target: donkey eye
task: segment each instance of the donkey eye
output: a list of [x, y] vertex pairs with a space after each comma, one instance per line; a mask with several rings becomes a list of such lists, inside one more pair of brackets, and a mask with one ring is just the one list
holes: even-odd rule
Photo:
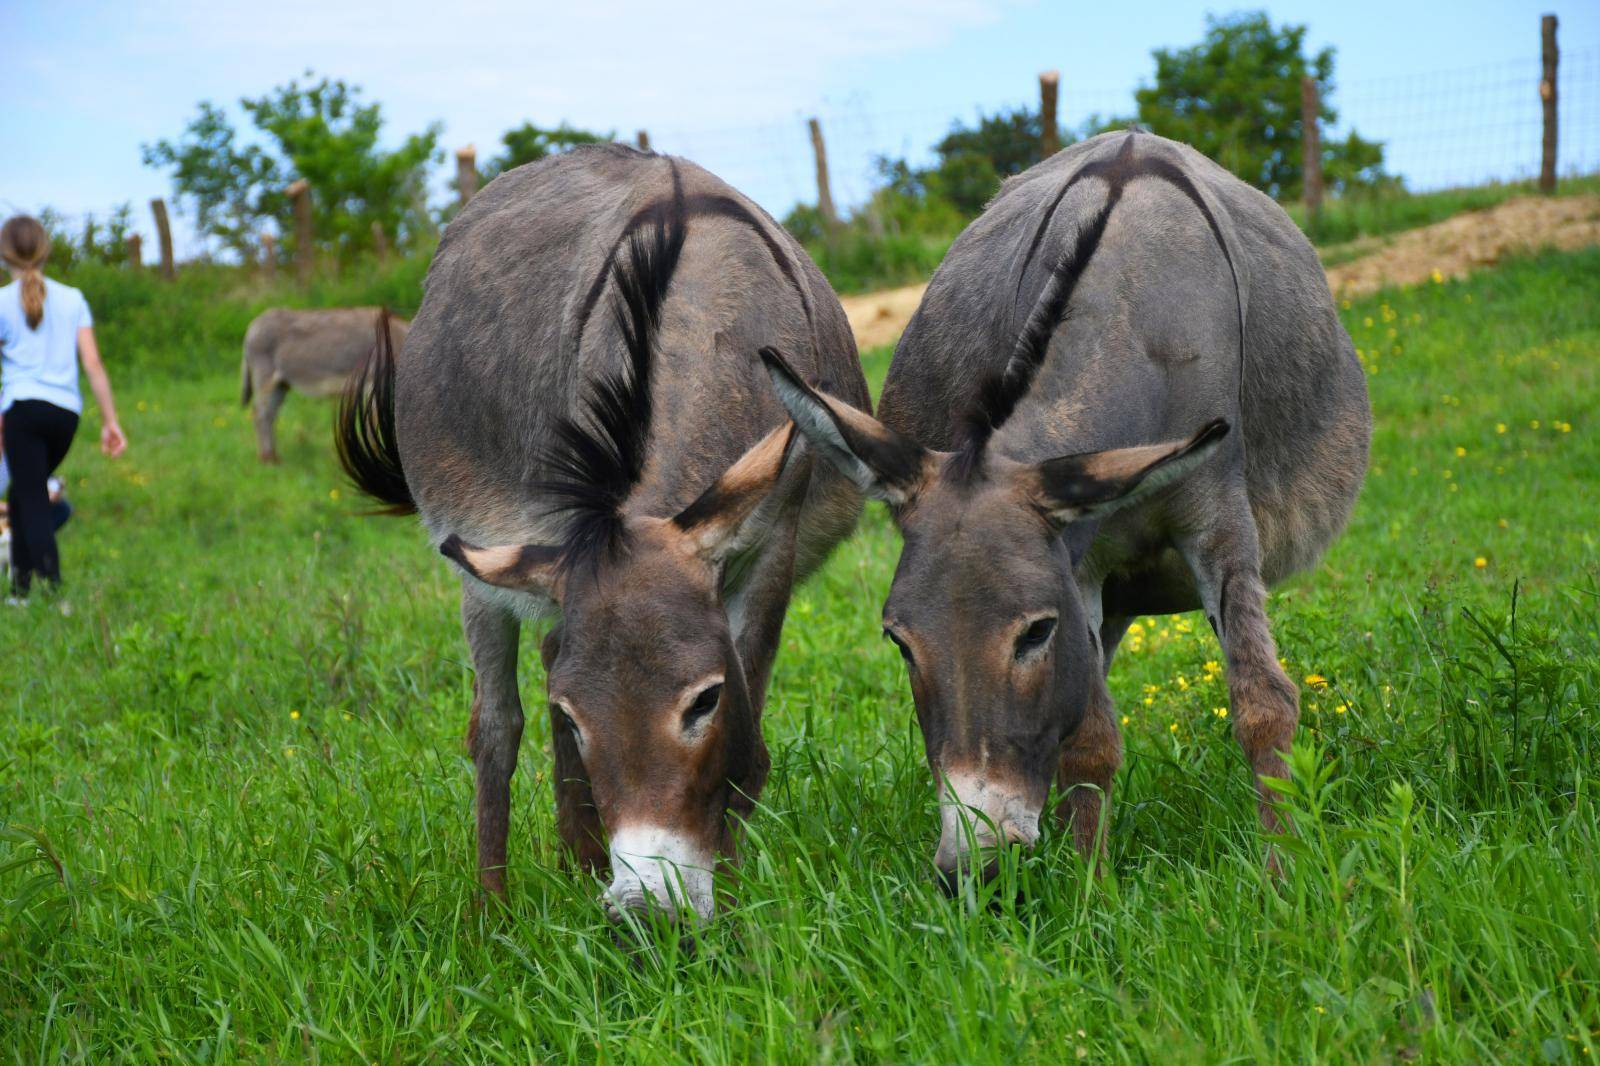
[[907, 643], [892, 631], [886, 628], [883, 635], [896, 646], [901, 656], [908, 666], [913, 664], [914, 660], [911, 650]]
[[558, 727], [569, 732], [577, 739], [582, 740], [582, 732], [576, 722], [563, 704], [555, 703], [553, 707], [555, 720]]
[[683, 715], [683, 727], [687, 729], [692, 728], [716, 710], [719, 706], [723, 690], [723, 683], [716, 683], [701, 691]]
[[1056, 627], [1057, 619], [1051, 615], [1034, 620], [1017, 640], [1015, 656], [1019, 660], [1048, 643]]

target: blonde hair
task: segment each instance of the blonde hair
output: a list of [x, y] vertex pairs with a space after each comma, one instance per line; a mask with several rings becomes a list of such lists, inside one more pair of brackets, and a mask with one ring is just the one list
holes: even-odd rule
[[50, 240], [42, 224], [31, 216], [19, 215], [8, 219], [0, 229], [0, 260], [20, 279], [22, 305], [25, 317], [30, 329], [36, 329], [42, 318], [46, 291], [41, 267], [49, 257]]

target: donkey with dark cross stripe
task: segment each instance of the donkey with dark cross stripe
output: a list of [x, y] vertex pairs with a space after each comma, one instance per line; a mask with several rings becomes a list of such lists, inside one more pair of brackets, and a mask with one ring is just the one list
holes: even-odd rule
[[735, 829], [762, 789], [770, 764], [759, 726], [765, 693], [791, 591], [854, 526], [863, 499], [852, 482], [809, 457], [768, 383], [756, 351], [766, 344], [794, 351], [797, 374], [830, 382], [844, 405], [867, 410], [870, 403], [848, 323], [828, 285], [798, 245], [759, 208], [705, 171], [681, 160], [610, 145], [583, 148], [505, 173], [481, 191], [449, 227], [428, 273], [425, 298], [398, 359], [385, 342], [346, 395], [338, 434], [346, 469], [361, 487], [398, 511], [418, 510], [433, 542], [463, 574], [462, 619], [476, 674], [469, 743], [477, 774], [478, 863], [484, 888], [504, 895], [510, 785], [524, 722], [515, 676], [520, 623], [551, 609], [560, 615], [542, 645], [552, 730], [559, 834], [584, 868], [611, 870], [605, 900], [614, 915], [659, 907], [675, 916], [713, 913], [713, 867], [734, 854]]
[[1203, 608], [1223, 647], [1235, 733], [1256, 775], [1262, 826], [1280, 828], [1266, 778], [1279, 776], [1298, 721], [1298, 691], [1280, 666], [1264, 609], [1267, 586], [1311, 565], [1343, 527], [1365, 476], [1371, 423], [1364, 377], [1313, 250], [1279, 206], [1185, 145], [1130, 131], [1081, 142], [1012, 180], [951, 248], [900, 342], [874, 419], [810, 386], [779, 352], [764, 352], [777, 392], [816, 449], [866, 493], [889, 504], [904, 544], [884, 613], [885, 631], [903, 653], [942, 810], [936, 866], [951, 885], [966, 870], [991, 871], [997, 846], [1034, 843], [1053, 776], [1079, 850], [1103, 855], [1111, 791], [1123, 749], [1105, 678], [1120, 640], [1135, 617]]

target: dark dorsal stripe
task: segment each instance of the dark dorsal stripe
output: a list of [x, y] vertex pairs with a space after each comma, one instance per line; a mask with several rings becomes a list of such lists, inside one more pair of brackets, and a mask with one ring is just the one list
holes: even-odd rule
[[1022, 284], [1067, 193], [1082, 180], [1098, 177], [1109, 184], [1105, 204], [1079, 231], [1073, 245], [1056, 264], [1019, 335], [1012, 355], [1000, 372], [985, 377], [967, 420], [966, 435], [955, 469], [958, 475], [973, 476], [981, 467], [982, 452], [993, 433], [1001, 427], [1030, 388], [1047, 353], [1050, 338], [1061, 321], [1068, 316], [1071, 295], [1099, 244], [1110, 215], [1129, 183], [1142, 176], [1162, 180], [1177, 189], [1196, 206], [1207, 223], [1229, 267], [1235, 290], [1239, 341], [1239, 387], [1242, 402], [1244, 347], [1244, 317], [1237, 269], [1216, 218], [1188, 175], [1168, 158], [1133, 155], [1137, 132], [1128, 132], [1114, 155], [1087, 162], [1055, 193], [1032, 236], [1017, 279], [1015, 302], [1020, 300]]
[[[701, 217], [722, 217], [741, 223], [756, 233], [761, 239], [773, 261], [799, 298], [813, 345], [818, 343], [812, 302], [792, 260], [780, 242], [758, 216], [733, 197], [716, 193], [697, 193], [683, 198], [686, 221]], [[585, 295], [574, 331], [573, 352], [579, 352], [587, 324], [611, 274], [610, 267], [624, 243], [636, 228], [647, 223], [658, 205], [652, 204], [638, 210], [630, 220], [608, 254], [606, 264], [595, 277]], [[682, 196], [679, 174], [674, 164], [673, 173], [675, 196]]]

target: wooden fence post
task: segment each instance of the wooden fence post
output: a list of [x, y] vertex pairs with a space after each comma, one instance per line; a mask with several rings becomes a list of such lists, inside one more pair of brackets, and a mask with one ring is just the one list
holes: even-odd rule
[[456, 151], [458, 191], [460, 204], [463, 208], [477, 192], [479, 177], [476, 165], [475, 147], [470, 144]]
[[389, 261], [390, 248], [386, 233], [381, 222], [374, 220], [371, 224], [371, 232], [376, 259], [380, 265], [387, 265]]
[[142, 270], [142, 238], [140, 234], [134, 233], [127, 236], [125, 244], [129, 267], [136, 271]]
[[1539, 181], [1539, 190], [1548, 193], [1555, 191], [1556, 181], [1558, 134], [1557, 87], [1558, 48], [1557, 43], [1557, 17], [1553, 13], [1541, 17], [1542, 61], [1543, 70], [1539, 88], [1543, 111], [1543, 131], [1541, 169]]
[[838, 227], [839, 219], [831, 192], [825, 144], [818, 119], [814, 117], [808, 120], [810, 136], [815, 157], [816, 174], [818, 189], [818, 210], [826, 226], [831, 229]]
[[1061, 148], [1057, 115], [1059, 80], [1059, 71], [1043, 71], [1039, 76], [1041, 100], [1040, 118], [1041, 124], [1041, 136], [1040, 145], [1041, 159], [1047, 159], [1054, 155]]
[[175, 277], [175, 263], [172, 240], [167, 210], [163, 199], [157, 198], [151, 201], [151, 207], [157, 230], [161, 256], [160, 275], [169, 280]]
[[311, 283], [314, 265], [313, 228], [310, 182], [301, 177], [286, 188], [286, 194], [292, 201], [295, 223], [297, 276], [301, 284], [307, 286]]
[[275, 276], [278, 264], [277, 242], [275, 236], [269, 231], [262, 231], [260, 236], [261, 250], [261, 267], [266, 276], [270, 278]]
[[1302, 113], [1302, 158], [1303, 198], [1307, 210], [1309, 225], [1314, 233], [1319, 219], [1323, 196], [1322, 156], [1320, 143], [1318, 86], [1314, 78], [1303, 75], [1301, 85]]
[[637, 131], [636, 138], [637, 147], [642, 151], [648, 152], [651, 151], [651, 143], [648, 131], [642, 129]]

